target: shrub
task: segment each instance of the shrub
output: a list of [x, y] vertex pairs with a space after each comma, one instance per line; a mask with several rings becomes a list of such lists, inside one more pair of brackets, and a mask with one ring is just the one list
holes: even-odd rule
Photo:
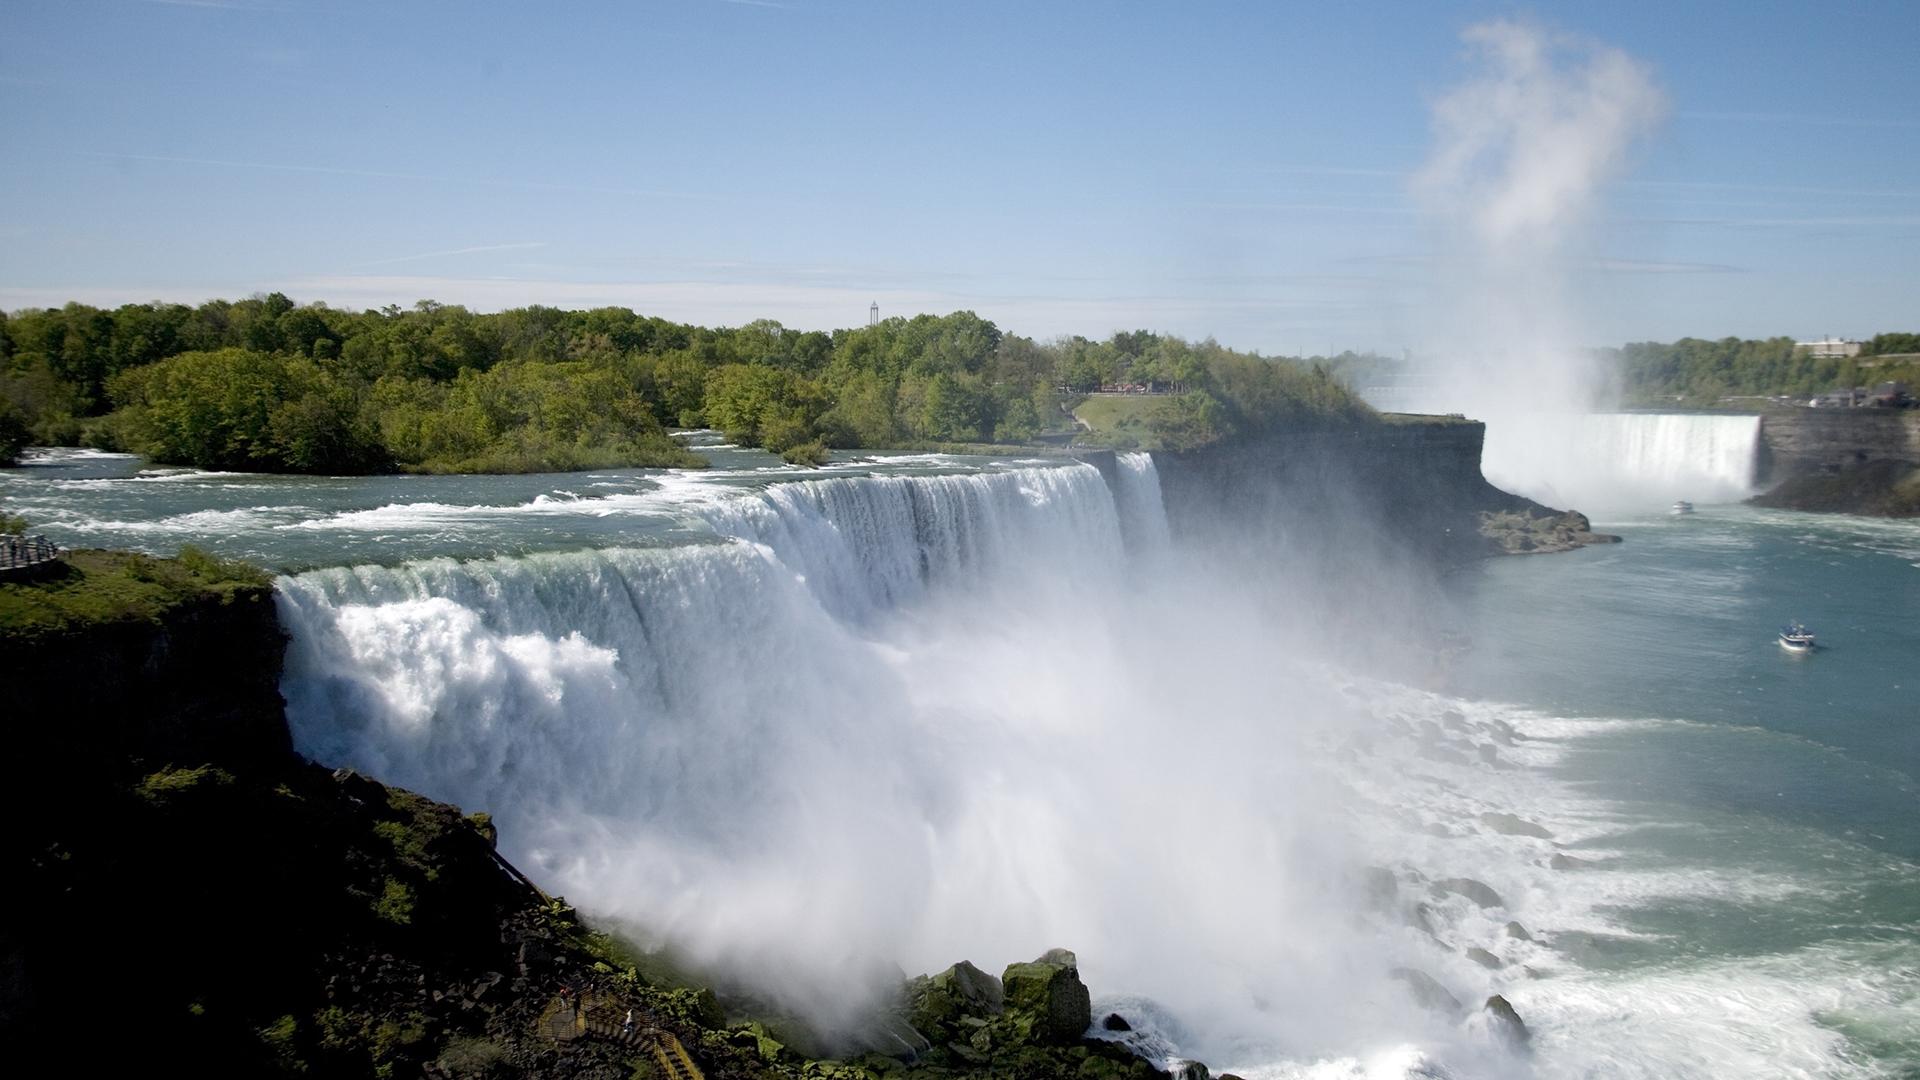
[[831, 457], [831, 453], [823, 440], [816, 439], [789, 447], [781, 455], [784, 460], [790, 464], [817, 468], [827, 463]]

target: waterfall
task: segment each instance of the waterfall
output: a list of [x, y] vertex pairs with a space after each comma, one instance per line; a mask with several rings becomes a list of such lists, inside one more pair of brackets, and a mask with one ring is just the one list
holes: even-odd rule
[[[1282, 635], [1269, 589], [1291, 597], [1287, 618], [1318, 600], [1351, 607], [1350, 594], [1277, 564], [1256, 589], [1225, 561], [1170, 547], [1152, 457], [1120, 454], [1110, 482], [1086, 463], [955, 475], [832, 477], [744, 488], [692, 483], [646, 494], [707, 531], [645, 532], [630, 546], [496, 558], [328, 568], [281, 578], [276, 601], [290, 638], [282, 689], [299, 751], [495, 817], [502, 852], [542, 885], [645, 944], [672, 944], [675, 962], [833, 1031], [850, 1031], [910, 973], [971, 959], [990, 969], [1061, 945], [1079, 949], [1087, 981], [1109, 994], [1151, 994], [1191, 1033], [1180, 1049], [1327, 1058], [1393, 1029], [1476, 1060], [1470, 1036], [1436, 1028], [1390, 973], [1409, 962], [1450, 964], [1453, 979], [1484, 977], [1461, 957], [1410, 958], [1432, 942], [1397, 923], [1356, 920], [1358, 867], [1404, 863], [1432, 834], [1389, 827], [1456, 785], [1405, 784], [1412, 744], [1385, 755], [1328, 753], [1329, 746], [1388, 747], [1404, 712], [1437, 730], [1442, 702], [1381, 703]], [[1501, 869], [1530, 863], [1484, 836], [1471, 842], [1474, 872], [1506, 891]], [[1509, 805], [1478, 785], [1461, 816]], [[1372, 791], [1412, 800], [1407, 807], [1376, 806]]]
[[[699, 959], [751, 967], [759, 979], [843, 986], [846, 967], [911, 951], [948, 870], [1006, 823], [977, 806], [994, 784], [1024, 785], [1022, 760], [1051, 771], [1102, 714], [1057, 673], [1096, 670], [1079, 657], [1102, 633], [1083, 608], [1125, 587], [1121, 513], [1097, 469], [1084, 464], [963, 475], [852, 477], [781, 483], [694, 507], [716, 534], [712, 542], [316, 570], [280, 580], [277, 603], [291, 638], [282, 688], [297, 748], [306, 755], [497, 816], [503, 850], [547, 885], [591, 910], [667, 936]], [[1164, 536], [1166, 522], [1150, 523], [1150, 461], [1127, 470], [1129, 528]], [[1031, 742], [1055, 737], [1057, 751], [1036, 755]], [[1045, 807], [1031, 807], [1031, 826], [1044, 827]]]
[[1163, 553], [1170, 544], [1169, 528], [1156, 469], [1150, 454], [1142, 452], [1125, 452], [1117, 455], [1117, 483], [1115, 493], [1123, 533], [1133, 550], [1144, 555]]
[[1675, 499], [1709, 502], [1736, 501], [1753, 493], [1761, 427], [1758, 416], [1731, 414], [1613, 413], [1584, 415], [1550, 414], [1500, 416], [1489, 420], [1482, 468], [1491, 482], [1549, 503], [1592, 511], [1650, 510]]
[[836, 478], [775, 485], [754, 498], [723, 501], [701, 513], [718, 533], [769, 546], [783, 565], [802, 576], [822, 605], [838, 617], [860, 621], [922, 597], [932, 590], [993, 579], [1038, 555], [1049, 573], [1079, 577], [1113, 572], [1120, 558], [1122, 521], [1104, 481], [1091, 465], [955, 475]]

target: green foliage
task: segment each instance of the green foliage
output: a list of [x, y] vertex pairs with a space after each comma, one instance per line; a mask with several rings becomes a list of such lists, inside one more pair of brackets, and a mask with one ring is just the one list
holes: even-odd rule
[[825, 442], [819, 439], [809, 441], [792, 446], [783, 451], [781, 456], [787, 463], [817, 468], [829, 462], [831, 453]]
[[271, 584], [271, 575], [243, 561], [220, 558], [194, 545], [181, 545], [175, 557], [181, 569], [206, 583], [235, 583], [259, 585]]
[[135, 794], [150, 805], [161, 806], [191, 796], [197, 791], [213, 788], [231, 787], [235, 780], [233, 773], [208, 764], [190, 768], [167, 767], [146, 776], [135, 786]]
[[1633, 343], [1608, 354], [1616, 368], [1626, 400], [1630, 403], [1712, 405], [1726, 397], [1783, 395], [1801, 397], [1884, 381], [1920, 381], [1920, 364], [1883, 364], [1874, 359], [1877, 355], [1920, 351], [1920, 334], [1891, 333], [1875, 336], [1860, 358], [1815, 358], [1809, 350], [1798, 348], [1791, 338], [1779, 337], [1757, 341], [1727, 337], [1716, 341], [1688, 338], [1671, 343]]
[[486, 1076], [506, 1060], [506, 1050], [491, 1039], [471, 1037], [457, 1037], [449, 1041], [438, 1057], [437, 1063], [443, 1073], [461, 1076]]
[[373, 910], [376, 916], [396, 925], [405, 926], [412, 922], [415, 903], [414, 891], [402, 881], [389, 877], [384, 883], [382, 893], [373, 903]]
[[[1190, 401], [1161, 410], [1168, 436], [1186, 445], [1277, 424], [1321, 423], [1365, 414], [1319, 371], [1143, 330], [1122, 332], [1101, 343], [1078, 337], [1043, 344], [1008, 334], [971, 311], [899, 318], [827, 335], [760, 320], [733, 329], [687, 326], [613, 307], [571, 312], [537, 305], [485, 315], [433, 302], [354, 313], [298, 303], [277, 292], [236, 301], [26, 310], [0, 320], [0, 453], [21, 440], [133, 450], [160, 460], [224, 469], [351, 473], [378, 471], [511, 472], [620, 466], [690, 466], [702, 463], [667, 437], [666, 425], [719, 427], [735, 440], [779, 453], [816, 441], [839, 448], [1028, 441], [1058, 425], [1060, 396], [1118, 383], [1152, 387], [1158, 395], [1206, 392], [1216, 407]], [[1144, 427], [1129, 438], [1144, 445], [1160, 438]]]
[[309, 1071], [309, 1064], [301, 1057], [298, 1042], [298, 1025], [292, 1014], [284, 1014], [257, 1031], [260, 1042], [283, 1073], [299, 1074]]
[[363, 472], [379, 465], [381, 454], [369, 428], [361, 422], [357, 388], [312, 361], [240, 349], [225, 349], [215, 352], [189, 352], [119, 374], [110, 385], [112, 397], [121, 408], [121, 433], [130, 447], [159, 461], [187, 463], [209, 468], [262, 471]]
[[1920, 353], [1920, 333], [1902, 333], [1878, 333], [1867, 345], [1867, 352], [1875, 356], [1881, 356], [1892, 354]]
[[1163, 402], [1151, 415], [1148, 422], [1161, 447], [1174, 451], [1194, 449], [1218, 441], [1222, 436], [1222, 413], [1218, 402], [1206, 391], [1194, 391]]
[[29, 442], [29, 429], [25, 413], [9, 400], [0, 397], [0, 467], [10, 466], [16, 462], [20, 453]]
[[34, 582], [0, 582], [0, 637], [24, 637], [73, 631], [98, 623], [154, 622], [178, 606], [195, 603], [266, 603], [270, 596], [270, 576], [245, 564], [212, 559], [196, 560], [162, 559], [135, 553], [82, 550], [64, 553], [65, 574]]

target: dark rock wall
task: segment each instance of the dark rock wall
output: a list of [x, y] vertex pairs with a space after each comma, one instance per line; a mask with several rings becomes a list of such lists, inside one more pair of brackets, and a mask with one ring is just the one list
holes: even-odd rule
[[285, 638], [278, 624], [270, 586], [239, 589], [227, 603], [214, 596], [172, 607], [159, 621], [104, 622], [10, 646], [13, 651], [0, 682], [0, 715], [7, 718], [13, 749], [43, 772], [92, 771], [104, 763], [193, 763], [274, 758], [291, 751], [278, 688]]
[[1486, 511], [1545, 511], [1529, 500], [1493, 487], [1480, 472], [1485, 427], [1476, 421], [1375, 425], [1318, 432], [1278, 433], [1229, 445], [1153, 455], [1170, 523], [1179, 534], [1228, 545], [1281, 543], [1311, 553], [1415, 556], [1453, 561], [1494, 553], [1491, 543], [1479, 530], [1479, 515]]
[[1841, 409], [1790, 408], [1770, 411], [1762, 415], [1761, 428], [1763, 450], [1759, 478], [1763, 485], [1776, 484], [1798, 476], [1835, 473], [1877, 461], [1896, 461], [1920, 467], [1920, 409], [1845, 408]]

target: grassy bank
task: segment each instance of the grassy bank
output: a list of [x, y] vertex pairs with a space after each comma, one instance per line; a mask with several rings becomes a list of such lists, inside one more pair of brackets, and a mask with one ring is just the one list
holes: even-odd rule
[[182, 604], [210, 600], [224, 605], [244, 596], [257, 596], [270, 586], [270, 575], [246, 564], [218, 559], [189, 547], [173, 560], [124, 551], [80, 550], [65, 553], [50, 575], [31, 582], [10, 582], [0, 577], [0, 635], [16, 639], [72, 632], [100, 623], [155, 623]]

